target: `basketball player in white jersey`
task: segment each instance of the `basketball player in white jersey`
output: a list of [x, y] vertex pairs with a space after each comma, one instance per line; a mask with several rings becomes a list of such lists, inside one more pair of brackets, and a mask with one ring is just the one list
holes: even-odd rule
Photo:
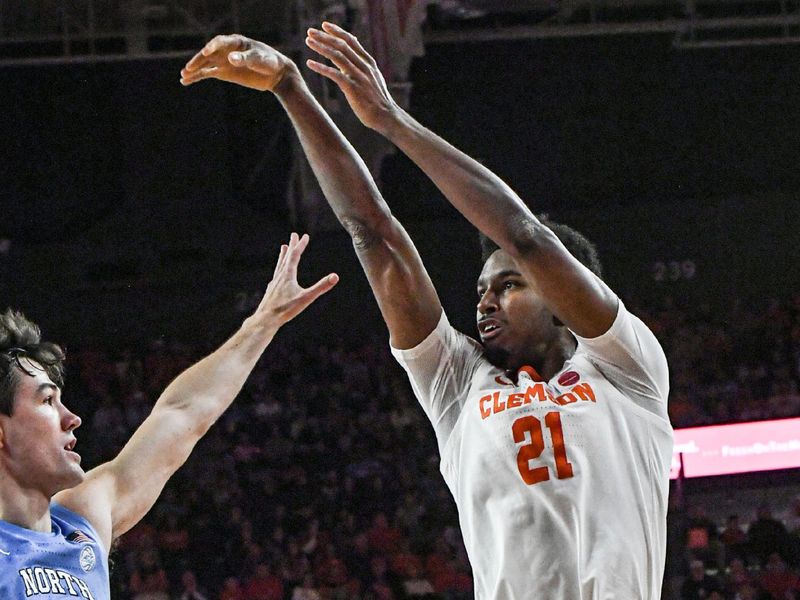
[[[321, 30], [310, 29], [306, 44], [332, 62], [332, 66], [309, 60], [309, 67], [337, 83], [361, 121], [390, 139], [425, 171], [449, 200], [497, 247], [487, 258], [477, 282], [477, 318], [481, 344], [452, 328], [412, 241], [383, 200], [361, 160], [311, 95], [294, 63], [265, 44], [237, 36], [218, 36], [188, 62], [181, 75], [184, 86], [210, 77], [274, 93], [288, 112], [330, 205], [350, 235], [388, 326], [394, 354], [407, 371], [414, 390], [435, 429], [441, 457], [441, 471], [457, 503], [462, 532], [472, 565], [477, 599], [594, 600], [659, 600], [664, 565], [668, 480], [673, 438], [667, 415], [668, 372], [664, 354], [653, 334], [598, 277], [592, 247], [574, 230], [541, 222], [502, 180], [412, 119], [393, 101], [375, 62], [351, 34], [327, 22]], [[585, 266], [569, 250], [582, 254]]]

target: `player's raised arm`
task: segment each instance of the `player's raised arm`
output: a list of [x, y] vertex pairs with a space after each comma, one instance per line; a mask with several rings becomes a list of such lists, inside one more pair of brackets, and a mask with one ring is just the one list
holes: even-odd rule
[[187, 459], [193, 447], [236, 397], [252, 369], [279, 328], [297, 315], [336, 284], [339, 276], [330, 274], [309, 288], [302, 288], [297, 281], [297, 269], [300, 258], [308, 242], [308, 236], [292, 235], [288, 245], [282, 246], [273, 277], [259, 306], [234, 335], [217, 350], [179, 375], [164, 391], [149, 415], [115, 459], [90, 471], [82, 483], [55, 496], [55, 501], [87, 518], [100, 534], [107, 549], [111, 541], [135, 525], [152, 506], [169, 478]]
[[362, 123], [384, 135], [394, 143], [426, 173], [448, 199], [470, 222], [512, 256], [533, 282], [550, 310], [573, 331], [582, 337], [596, 337], [609, 329], [616, 315], [618, 299], [609, 288], [569, 253], [553, 233], [539, 221], [512, 189], [493, 173], [417, 122], [394, 102], [375, 61], [352, 34], [331, 23], [324, 23], [322, 30], [310, 29], [306, 41], [308, 46], [330, 61], [332, 66], [309, 60], [309, 68], [336, 82]]
[[411, 240], [382, 198], [366, 166], [310, 92], [293, 62], [266, 44], [235, 35], [214, 37], [203, 50], [190, 60], [181, 72], [181, 83], [189, 85], [204, 79], [213, 78], [264, 91], [272, 91], [280, 101], [291, 119], [305, 152], [326, 197], [336, 216], [351, 237], [358, 256], [368, 278], [390, 332], [392, 345], [397, 348], [410, 348], [422, 341], [435, 327], [441, 315], [442, 308], [433, 285]]

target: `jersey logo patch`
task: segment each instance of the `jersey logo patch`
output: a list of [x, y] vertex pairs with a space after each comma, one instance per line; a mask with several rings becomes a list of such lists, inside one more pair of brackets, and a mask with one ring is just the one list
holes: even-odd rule
[[573, 371], [567, 371], [560, 376], [558, 380], [558, 384], [562, 386], [570, 386], [576, 384], [580, 380], [580, 376], [577, 372]]
[[93, 540], [87, 536], [83, 531], [77, 529], [67, 536], [66, 539], [71, 542], [82, 543], [91, 543]]
[[94, 551], [92, 547], [87, 545], [81, 550], [79, 562], [81, 567], [84, 572], [89, 572], [93, 570], [96, 564], [96, 556]]

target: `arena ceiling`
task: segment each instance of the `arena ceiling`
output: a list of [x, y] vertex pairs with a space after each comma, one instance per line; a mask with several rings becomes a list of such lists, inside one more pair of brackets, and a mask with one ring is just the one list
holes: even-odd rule
[[[0, 64], [72, 62], [157, 58], [183, 56], [217, 32], [244, 31], [290, 50], [300, 48], [305, 27], [324, 18], [348, 19], [378, 0], [194, 0], [28, 0], [24, 3], [0, 2]], [[728, 46], [791, 44], [800, 42], [800, 9], [798, 0], [424, 0], [428, 5], [424, 37], [426, 44], [460, 43], [480, 41], [614, 35], [646, 32], [674, 34], [674, 47], [683, 49]], [[380, 0], [408, 8], [416, 0]]]

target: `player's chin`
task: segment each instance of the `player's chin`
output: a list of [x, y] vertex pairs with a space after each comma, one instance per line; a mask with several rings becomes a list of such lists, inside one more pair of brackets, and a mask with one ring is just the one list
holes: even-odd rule
[[493, 365], [502, 369], [506, 368], [510, 354], [509, 350], [505, 347], [497, 343], [493, 340], [490, 339], [483, 342], [485, 358]]
[[53, 486], [50, 490], [50, 495], [52, 496], [60, 492], [74, 488], [81, 484], [85, 480], [86, 474], [78, 464], [62, 471], [56, 475], [52, 477]]
[[72, 464], [66, 469], [63, 477], [64, 489], [68, 489], [77, 486], [85, 480], [86, 474], [82, 467], [78, 464]]

